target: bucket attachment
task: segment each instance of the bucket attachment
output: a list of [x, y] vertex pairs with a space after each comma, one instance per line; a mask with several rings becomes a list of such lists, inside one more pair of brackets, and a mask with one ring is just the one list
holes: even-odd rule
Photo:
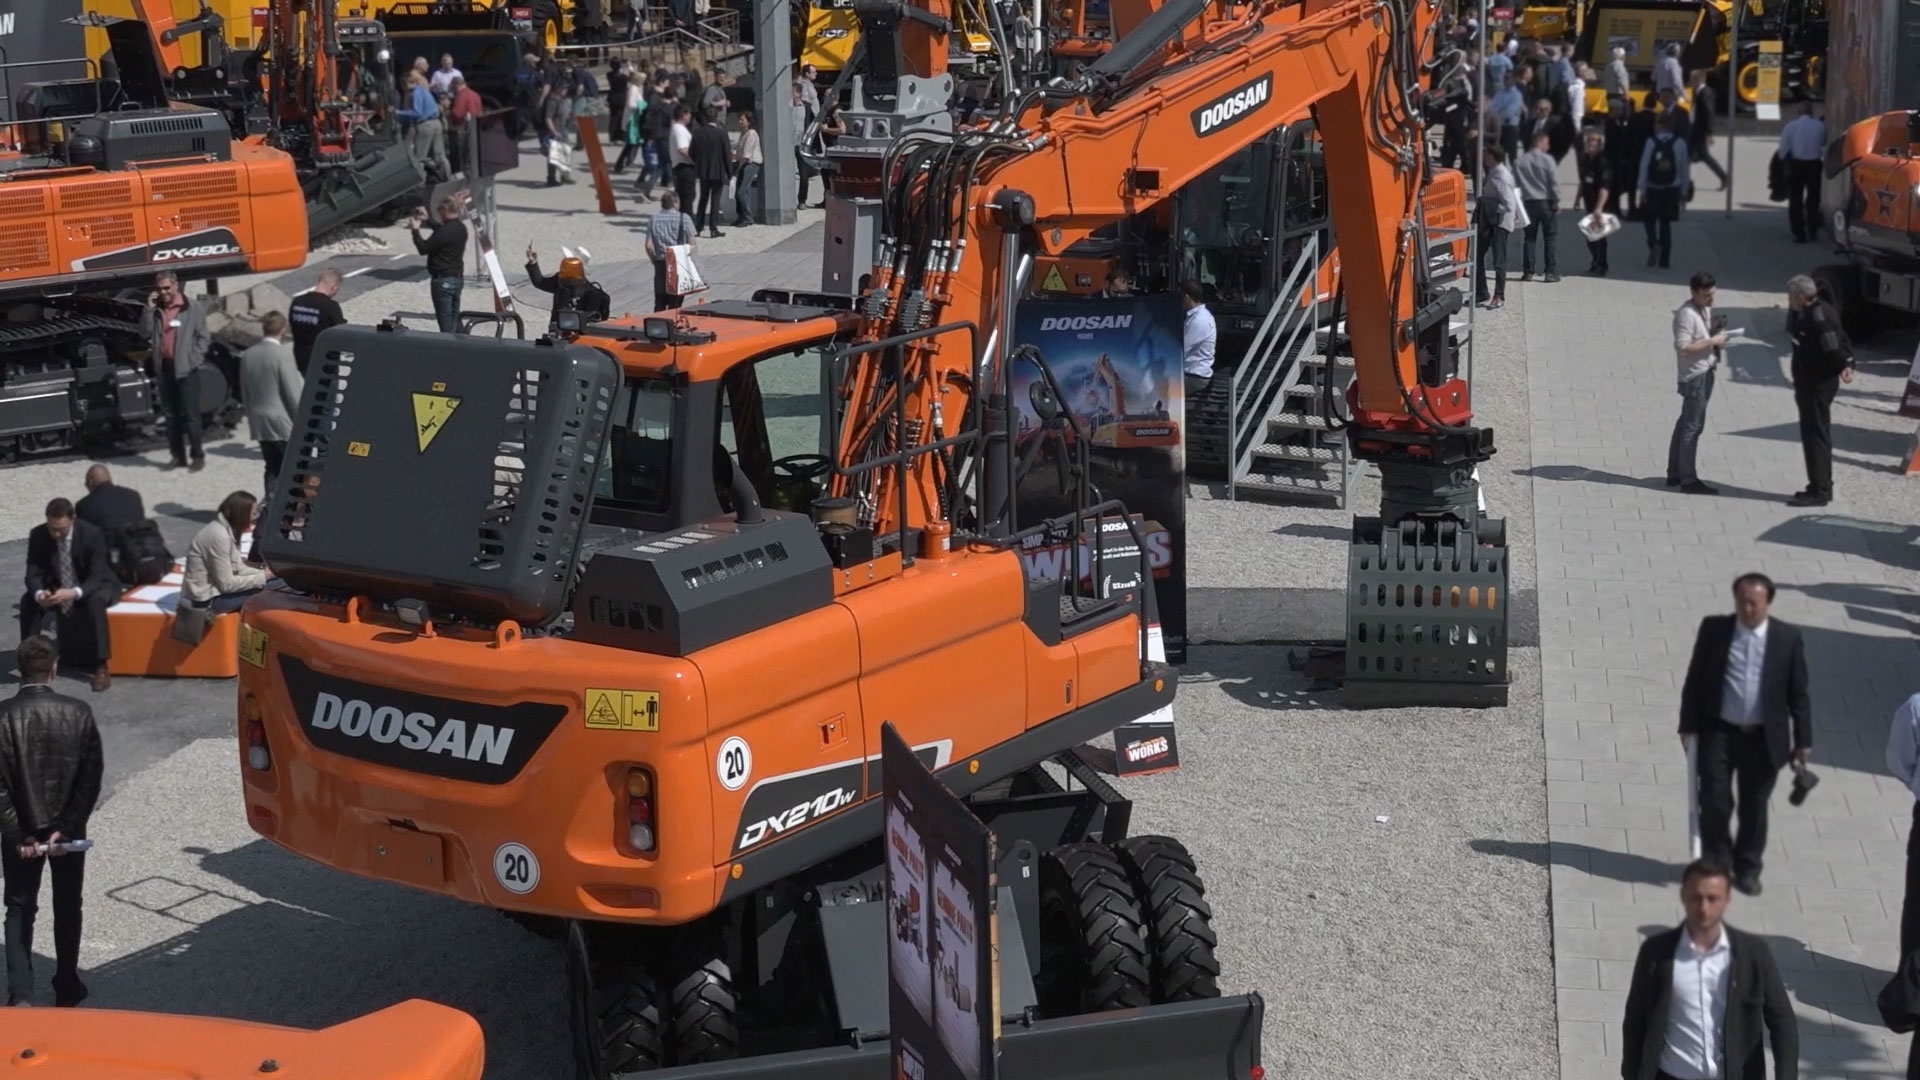
[[316, 184], [308, 190], [308, 220], [310, 236], [317, 237], [379, 208], [421, 187], [425, 181], [424, 171], [404, 145], [392, 144], [358, 156], [350, 166], [323, 167]]
[[1473, 527], [1448, 519], [1408, 519], [1389, 527], [1378, 518], [1358, 518], [1355, 524], [1350, 554], [1344, 703], [1354, 707], [1505, 707], [1510, 679], [1507, 667], [1511, 602], [1504, 521], [1481, 519]]

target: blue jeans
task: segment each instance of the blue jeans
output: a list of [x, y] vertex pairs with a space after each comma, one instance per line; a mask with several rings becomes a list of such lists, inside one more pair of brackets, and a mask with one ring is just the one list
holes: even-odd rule
[[440, 332], [450, 334], [459, 333], [459, 315], [463, 281], [460, 277], [436, 277], [431, 280], [431, 294], [433, 307]]
[[1710, 371], [1703, 376], [1677, 385], [1682, 401], [1682, 408], [1671, 437], [1666, 479], [1671, 483], [1687, 484], [1697, 482], [1697, 448], [1704, 426], [1708, 403], [1714, 386], [1714, 373]]
[[754, 221], [754, 207], [757, 201], [757, 192], [761, 171], [761, 165], [749, 162], [741, 165], [736, 185], [735, 198], [735, 225], [746, 226]]

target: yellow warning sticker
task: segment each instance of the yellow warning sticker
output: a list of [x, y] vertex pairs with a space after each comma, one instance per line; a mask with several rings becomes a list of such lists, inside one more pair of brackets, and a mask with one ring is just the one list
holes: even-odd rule
[[415, 393], [411, 395], [419, 450], [424, 452], [440, 431], [462, 399], [441, 395]]
[[659, 728], [660, 696], [658, 692], [602, 688], [587, 688], [584, 693], [586, 727], [594, 729], [657, 732]]
[[363, 441], [354, 441], [349, 443], [348, 452], [351, 456], [365, 457], [369, 456], [370, 450], [370, 444]]
[[1042, 290], [1052, 292], [1065, 292], [1067, 287], [1065, 280], [1057, 264], [1050, 268], [1043, 282]]
[[259, 630], [243, 621], [239, 624], [237, 644], [239, 659], [259, 668], [265, 669], [265, 656], [268, 643], [268, 636], [266, 632]]

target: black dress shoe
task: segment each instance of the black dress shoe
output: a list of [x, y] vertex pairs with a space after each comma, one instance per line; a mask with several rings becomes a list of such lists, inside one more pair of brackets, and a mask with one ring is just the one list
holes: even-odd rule
[[1759, 874], [1756, 872], [1737, 876], [1734, 881], [1734, 887], [1744, 895], [1758, 897], [1763, 891]]
[[1795, 507], [1821, 507], [1829, 505], [1831, 501], [1830, 496], [1813, 494], [1809, 492], [1802, 492], [1796, 494], [1787, 500], [1788, 505]]
[[1677, 479], [1670, 478], [1665, 481], [1666, 488], [1677, 488], [1681, 487], [1682, 482]]
[[1683, 493], [1691, 494], [1718, 495], [1717, 489], [1701, 481], [1696, 480], [1682, 485], [1680, 489]]

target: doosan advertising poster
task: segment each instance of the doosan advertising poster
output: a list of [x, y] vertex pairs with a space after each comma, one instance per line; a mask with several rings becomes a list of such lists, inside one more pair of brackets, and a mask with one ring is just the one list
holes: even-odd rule
[[[1046, 388], [1039, 365], [1021, 355], [1011, 370], [1013, 404], [1018, 414], [1016, 499], [1021, 526], [1073, 511], [1076, 489], [1070, 473], [1080, 432], [1087, 433], [1090, 480], [1098, 501], [1117, 498], [1140, 523], [1168, 660], [1182, 662], [1185, 652], [1184, 508], [1186, 487], [1183, 435], [1184, 399], [1181, 359], [1184, 313], [1177, 296], [1154, 295], [1086, 300], [1026, 300], [1020, 305], [1016, 320], [1016, 343], [1037, 348], [1059, 389], [1060, 401], [1074, 422], [1048, 424], [1033, 401], [1036, 383]], [[1022, 552], [1031, 578], [1061, 577], [1073, 564], [1068, 544], [1030, 536]], [[1083, 574], [1091, 575], [1091, 561], [1085, 560]]]

